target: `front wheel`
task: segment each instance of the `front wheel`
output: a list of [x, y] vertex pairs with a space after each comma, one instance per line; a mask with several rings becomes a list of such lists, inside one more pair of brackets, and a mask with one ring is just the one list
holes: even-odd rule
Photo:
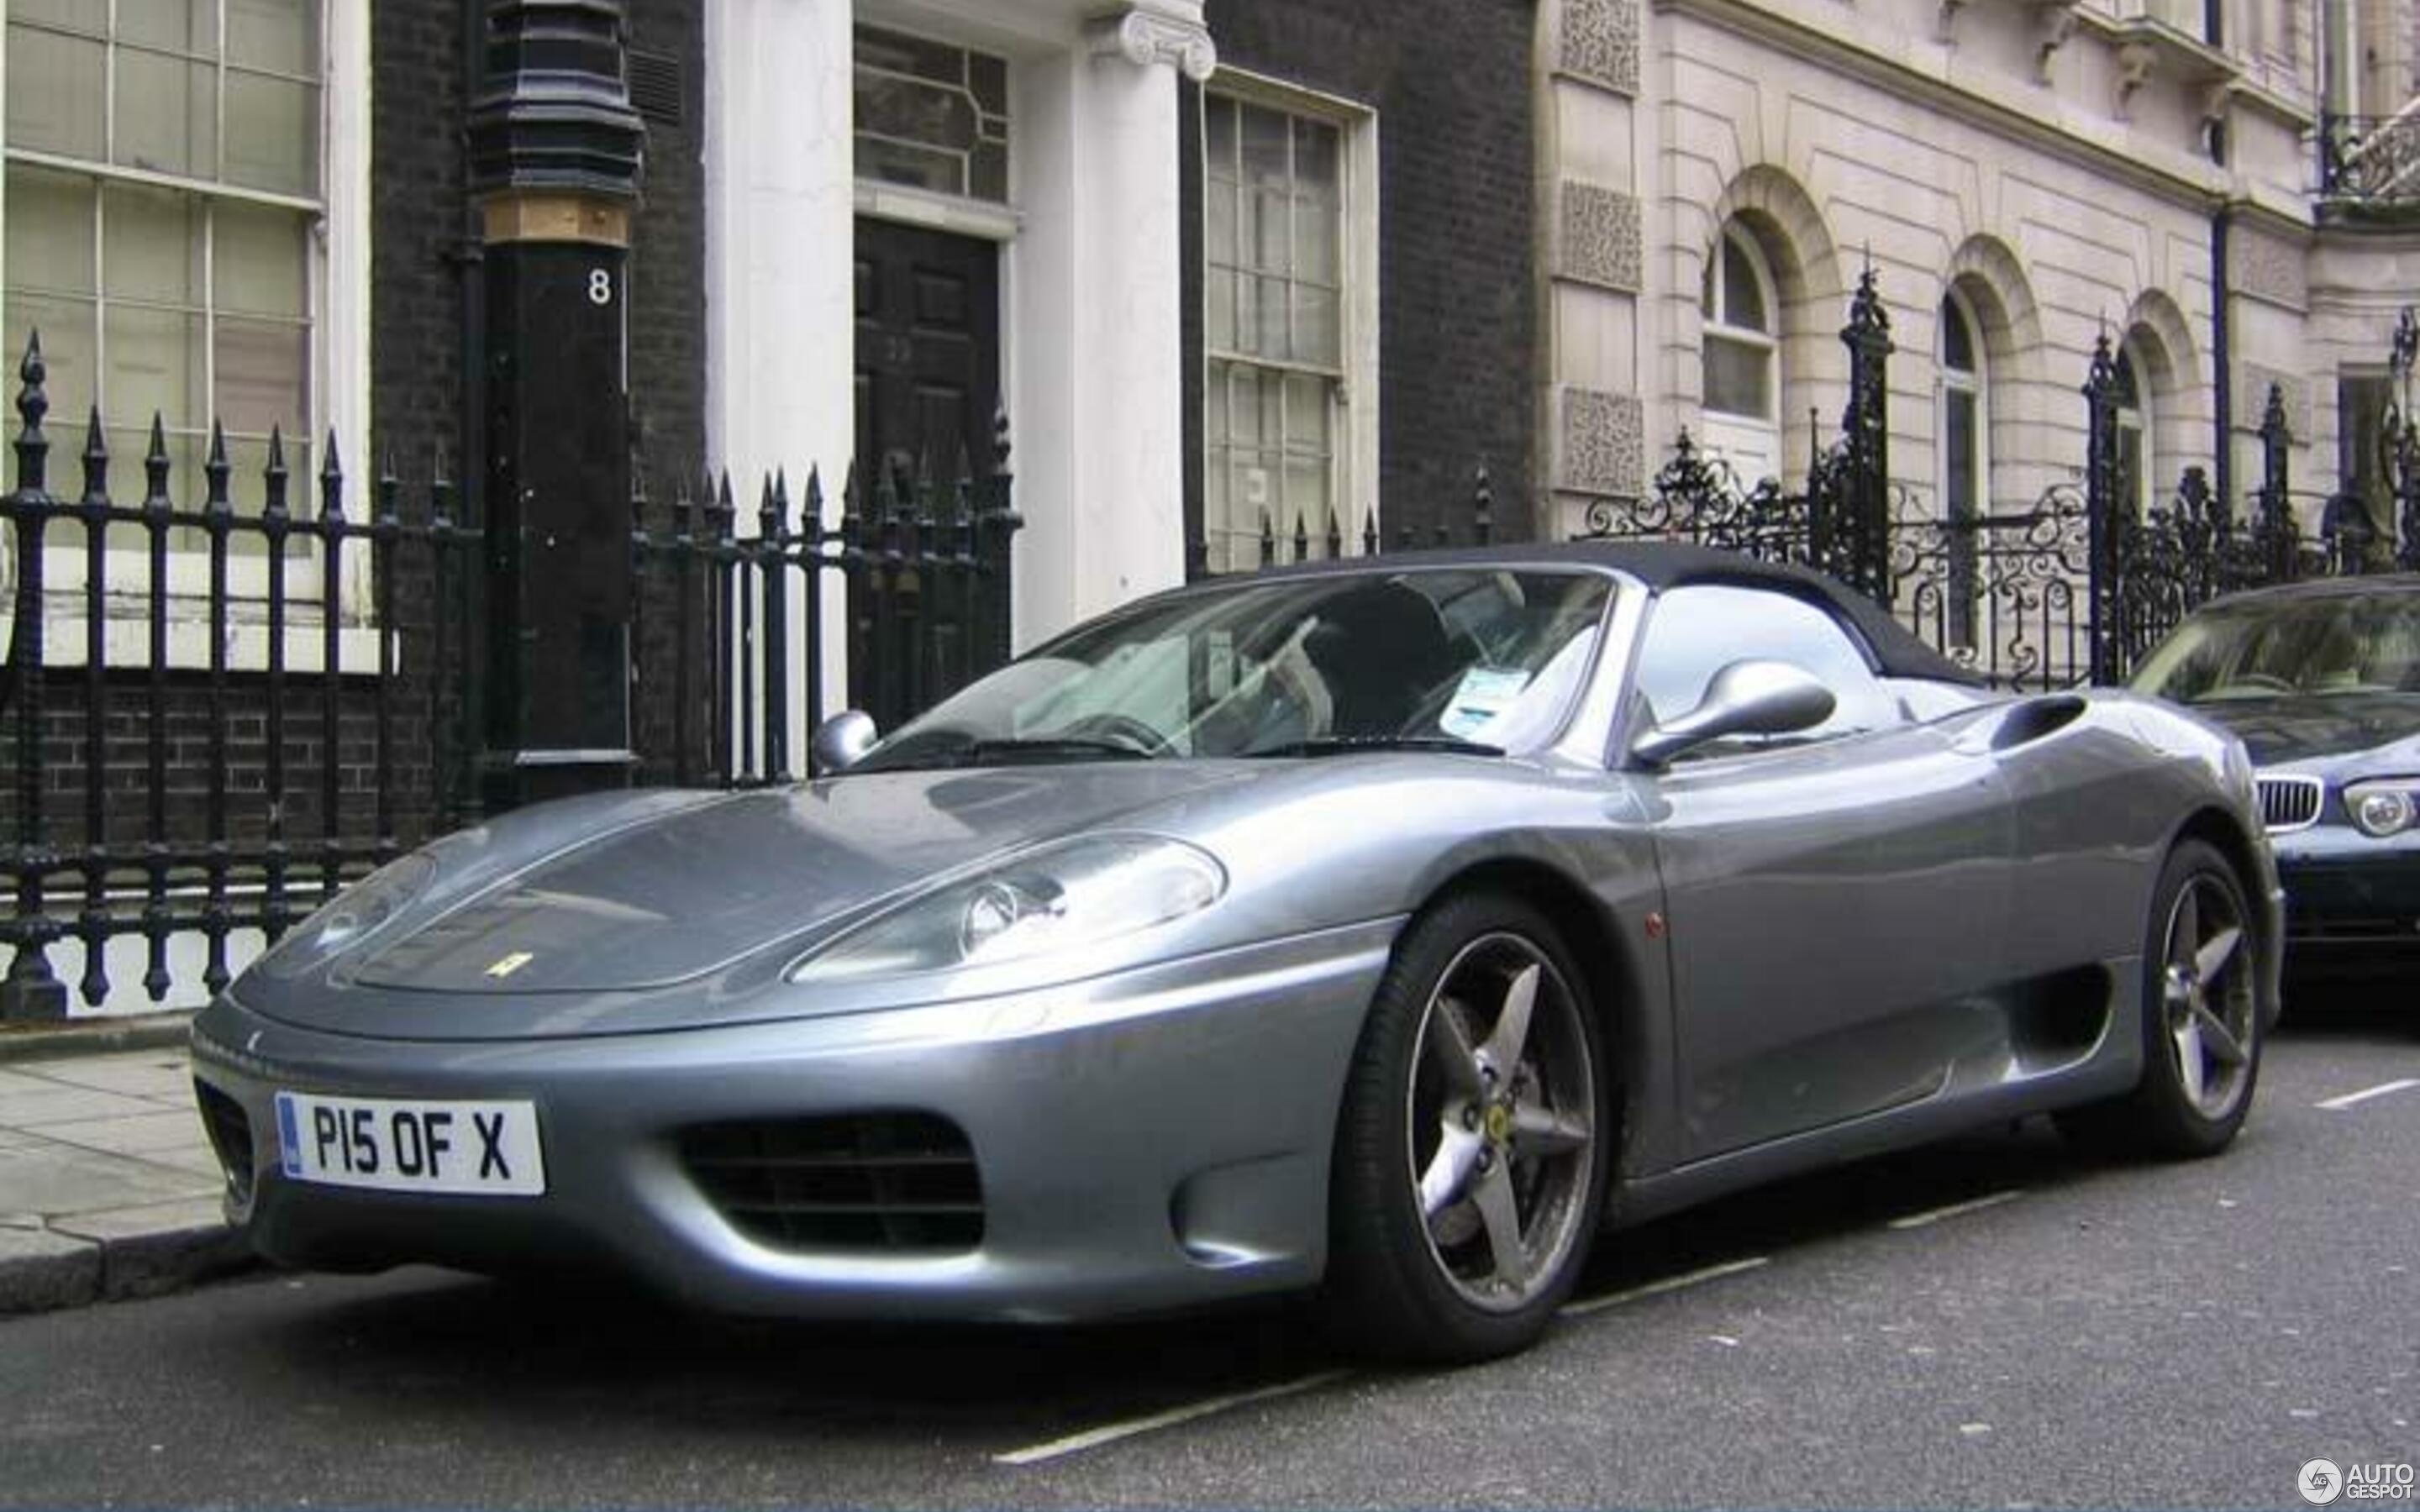
[[2257, 1077], [2263, 1033], [2257, 1004], [2258, 949], [2241, 881], [2225, 856], [2205, 842], [2188, 840], [2172, 852], [2156, 889], [2147, 929], [2143, 1016], [2145, 1066], [2135, 1091], [2121, 1100], [2065, 1115], [2060, 1126], [2086, 1141], [2142, 1154], [2190, 1158], [2216, 1153], [2232, 1141], [2248, 1113]]
[[1612, 1119], [1601, 1032], [1585, 983], [1550, 920], [1515, 899], [1477, 893], [1450, 900], [1422, 916], [1407, 932], [1379, 988], [1348, 1075], [1331, 1184], [1330, 1298], [1357, 1344], [1388, 1356], [1454, 1364], [1505, 1354], [1535, 1340], [1577, 1280], [1599, 1215]]

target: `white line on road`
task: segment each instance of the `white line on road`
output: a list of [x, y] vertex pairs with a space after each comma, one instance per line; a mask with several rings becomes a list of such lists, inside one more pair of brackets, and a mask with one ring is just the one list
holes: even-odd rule
[[2401, 1078], [2364, 1089], [2321, 1101], [2313, 1105], [2319, 1109], [2333, 1111], [2343, 1110], [2371, 1100], [2420, 1088], [2420, 1078]]
[[1728, 1262], [1645, 1284], [1624, 1290], [1565, 1305], [1560, 1311], [1563, 1316], [1583, 1316], [1642, 1299], [1758, 1269], [1769, 1263], [1769, 1257], [1754, 1257]]
[[1899, 1217], [1889, 1221], [1887, 1227], [1894, 1230], [1907, 1230], [1926, 1227], [1944, 1220], [1992, 1208], [2016, 1199], [2024, 1195], [2023, 1189], [2009, 1189], [1967, 1200]]
[[1198, 1401], [1151, 1415], [1099, 1427], [1060, 1439], [993, 1456], [995, 1464], [1023, 1466], [1056, 1458], [1243, 1406], [1310, 1391], [1345, 1378], [1353, 1372], [1337, 1368], [1280, 1384]]

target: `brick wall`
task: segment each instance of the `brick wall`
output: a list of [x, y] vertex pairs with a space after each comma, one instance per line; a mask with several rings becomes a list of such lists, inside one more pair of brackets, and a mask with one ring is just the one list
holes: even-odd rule
[[[1203, 9], [1223, 66], [1348, 99], [1376, 112], [1379, 157], [1380, 371], [1380, 507], [1389, 539], [1405, 524], [1424, 535], [1442, 518], [1466, 540], [1472, 470], [1483, 458], [1491, 471], [1499, 540], [1529, 535], [1537, 347], [1534, 281], [1532, 54], [1535, 0], [1207, 0]], [[1201, 455], [1198, 119], [1187, 119], [1183, 165], [1189, 215], [1187, 308], [1188, 456]], [[1188, 513], [1199, 518], [1201, 480], [1187, 469]]]

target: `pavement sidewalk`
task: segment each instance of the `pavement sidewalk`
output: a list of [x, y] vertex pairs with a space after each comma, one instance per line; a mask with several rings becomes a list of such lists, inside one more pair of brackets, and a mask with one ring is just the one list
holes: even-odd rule
[[0, 1316], [173, 1290], [251, 1264], [245, 1245], [225, 1226], [219, 1207], [223, 1178], [196, 1112], [187, 1064], [182, 1014], [166, 1022], [96, 1029], [0, 1034]]

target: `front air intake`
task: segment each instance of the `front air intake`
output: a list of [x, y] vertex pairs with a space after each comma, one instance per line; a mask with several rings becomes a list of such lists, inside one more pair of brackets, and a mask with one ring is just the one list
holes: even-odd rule
[[972, 1250], [983, 1239], [984, 1214], [980, 1180], [970, 1141], [953, 1122], [928, 1113], [887, 1112], [839, 1116], [739, 1120], [690, 1128], [680, 1136], [681, 1160], [701, 1191], [732, 1227], [768, 1247], [799, 1253], [873, 1252], [932, 1254]]

